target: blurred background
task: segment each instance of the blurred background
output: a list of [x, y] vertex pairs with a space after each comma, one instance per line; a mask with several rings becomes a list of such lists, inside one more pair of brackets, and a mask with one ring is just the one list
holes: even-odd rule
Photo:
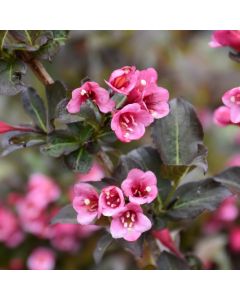
[[[139, 69], [154, 67], [159, 75], [158, 84], [169, 90], [170, 98], [181, 96], [192, 103], [196, 109], [205, 131], [205, 143], [208, 148], [209, 175], [211, 175], [230, 165], [240, 165], [240, 130], [236, 127], [220, 128], [213, 124], [212, 115], [214, 109], [221, 105], [221, 97], [225, 91], [239, 85], [240, 65], [230, 60], [226, 48], [213, 49], [208, 46], [211, 36], [211, 31], [71, 31], [68, 40], [51, 63], [44, 62], [45, 67], [54, 79], [63, 81], [67, 87], [69, 92], [80, 85], [83, 78], [87, 77], [103, 86], [113, 70], [126, 65], [134, 65]], [[71, 201], [71, 188], [74, 183], [81, 179], [66, 168], [60, 160], [46, 157], [33, 148], [16, 151], [6, 157], [0, 158], [0, 269], [24, 269], [31, 268], [31, 259], [38, 249], [49, 249], [49, 253], [40, 252], [40, 256], [48, 257], [51, 268], [62, 269], [136, 269], [137, 265], [131, 254], [116, 247], [109, 251], [98, 267], [94, 264], [92, 253], [100, 233], [98, 229], [91, 227], [83, 231], [79, 225], [49, 225], [50, 218], [60, 206]], [[240, 236], [238, 200], [234, 197], [225, 202], [218, 212], [212, 214], [206, 213], [177, 233], [180, 238], [180, 248], [185, 252], [193, 253], [199, 257], [205, 269], [238, 269], [240, 265]], [[13, 124], [26, 123], [30, 122], [23, 110], [19, 96], [11, 97], [0, 96], [0, 120]], [[40, 190], [39, 194], [47, 192], [43, 188], [58, 191], [49, 198], [46, 208], [26, 207], [21, 205], [31, 192]], [[148, 131], [141, 141], [123, 145], [117, 142], [116, 147], [125, 152], [142, 144], [150, 144], [150, 136]], [[24, 81], [36, 88], [41, 96], [45, 97], [44, 88], [30, 71]], [[196, 172], [190, 175], [192, 179], [203, 176]], [[24, 209], [33, 212], [29, 216]]]

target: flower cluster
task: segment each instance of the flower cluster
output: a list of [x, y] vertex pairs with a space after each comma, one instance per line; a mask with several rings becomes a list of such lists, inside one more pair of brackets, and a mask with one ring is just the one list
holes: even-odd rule
[[[90, 224], [102, 216], [111, 217], [110, 232], [113, 238], [122, 238], [128, 241], [134, 241], [138, 239], [142, 233], [149, 230], [152, 225], [150, 220], [144, 215], [143, 210], [140, 205], [152, 202], [158, 195], [157, 180], [154, 174], [150, 171], [144, 172], [138, 169], [132, 169], [128, 174], [127, 178], [123, 181], [120, 188], [116, 186], [107, 186], [101, 190], [100, 195], [94, 187], [87, 183], [80, 183], [75, 185], [74, 192], [73, 206], [77, 214], [77, 219], [79, 223], [83, 225]], [[128, 202], [127, 204], [126, 197], [128, 197]]]
[[[0, 203], [0, 242], [7, 248], [14, 248], [21, 247], [24, 241], [27, 241], [29, 236], [37, 238], [40, 245], [33, 249], [26, 262], [26, 266], [30, 269], [50, 269], [54, 268], [57, 257], [56, 250], [67, 253], [73, 253], [79, 251], [82, 239], [86, 238], [100, 228], [95, 225], [90, 225], [82, 226], [78, 224], [63, 224], [59, 223], [51, 226], [51, 220], [58, 212], [60, 208], [55, 201], [59, 198], [61, 192], [57, 184], [50, 178], [44, 174], [36, 173], [30, 177], [25, 194], [10, 193], [5, 201], [4, 205]], [[93, 180], [98, 179], [102, 176], [103, 172], [99, 165], [95, 163], [85, 179]], [[20, 257], [10, 260], [9, 265], [9, 269], [24, 269], [25, 265], [24, 260]], [[44, 241], [44, 247], [40, 246]], [[82, 178], [77, 179], [82, 181]]]
[[[99, 109], [102, 113], [112, 113], [111, 128], [115, 133], [118, 139], [124, 142], [128, 142], [139, 139], [145, 134], [145, 127], [149, 126], [154, 120], [165, 117], [169, 112], [169, 103], [168, 105], [169, 94], [167, 90], [157, 85], [158, 76], [156, 70], [152, 68], [139, 71], [133, 66], [126, 66], [112, 72], [108, 81], [106, 81], [107, 85], [111, 88], [111, 92], [99, 86], [96, 82], [89, 81], [85, 83], [79, 88], [73, 90], [72, 97], [67, 106], [68, 113], [79, 113], [82, 104], [89, 100], [96, 104]], [[116, 104], [112, 97], [115, 93], [125, 95], [126, 98], [121, 108], [116, 107]]]

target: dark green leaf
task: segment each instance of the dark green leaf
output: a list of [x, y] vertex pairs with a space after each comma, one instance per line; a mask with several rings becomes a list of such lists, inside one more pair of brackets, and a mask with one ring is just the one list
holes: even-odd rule
[[12, 132], [9, 134], [5, 135], [4, 140], [3, 138], [2, 144], [3, 150], [0, 156], [3, 157], [19, 149], [31, 147], [45, 143], [45, 140], [43, 136], [36, 134], [32, 133]]
[[51, 36], [48, 40], [47, 43], [40, 47], [40, 48], [38, 51], [34, 53], [34, 56], [40, 59], [43, 59], [51, 61], [56, 54], [57, 54], [61, 46], [64, 45], [67, 39], [68, 33], [68, 31], [64, 30], [53, 30], [55, 31], [51, 31]]
[[181, 259], [174, 255], [165, 251], [163, 252], [162, 252], [157, 262], [157, 265], [160, 270], [190, 270], [190, 266], [188, 264], [185, 260]]
[[59, 103], [63, 100], [66, 99], [66, 89], [63, 84], [59, 81], [55, 81], [53, 84], [49, 85], [46, 86], [46, 92], [48, 107], [48, 119], [50, 123], [56, 116], [56, 108]]
[[65, 162], [67, 166], [75, 172], [85, 173], [89, 171], [91, 167], [93, 162], [93, 158], [91, 154], [90, 155], [86, 149], [82, 147], [81, 149], [74, 152], [73, 152], [67, 156], [65, 156]]
[[52, 219], [51, 223], [54, 224], [60, 223], [65, 224], [77, 224], [77, 214], [75, 210], [73, 208], [71, 204], [69, 204], [61, 209], [57, 215]]
[[73, 137], [64, 135], [58, 132], [55, 132], [49, 136], [47, 144], [41, 147], [41, 151], [46, 154], [53, 157], [59, 157], [63, 155], [67, 155], [76, 150], [80, 147], [80, 143], [74, 138]]
[[220, 183], [211, 178], [210, 178], [197, 182], [191, 182], [184, 184], [178, 188], [173, 196], [172, 201], [172, 205], [167, 214], [170, 217], [174, 219], [189, 219], [193, 218], [197, 216], [206, 210], [211, 211], [215, 210], [225, 198], [231, 194], [229, 190], [224, 186]]
[[98, 241], [96, 247], [93, 253], [93, 256], [96, 264], [99, 264], [101, 261], [103, 256], [107, 249], [111, 244], [113, 241], [113, 239], [110, 234], [104, 234]]
[[129, 242], [123, 239], [121, 239], [117, 240], [117, 243], [123, 248], [127, 251], [131, 253], [134, 257], [138, 258], [142, 257], [143, 253], [143, 249], [144, 239], [143, 234], [137, 241], [133, 242]]
[[157, 150], [149, 146], [145, 146], [137, 148], [131, 151], [126, 155], [121, 155], [119, 163], [112, 176], [120, 183], [126, 178], [130, 170], [134, 168], [138, 168], [144, 171], [152, 171], [156, 175], [158, 183], [159, 191], [161, 196], [165, 197], [169, 191], [171, 187], [171, 182], [168, 180], [163, 178], [160, 171], [162, 166], [162, 162]]
[[169, 165], [197, 166], [203, 169], [205, 173], [207, 170], [207, 164], [206, 159], [207, 151], [203, 144], [203, 132], [201, 124], [198, 119], [195, 111], [192, 105], [186, 101], [180, 98], [177, 98], [170, 101], [170, 114], [164, 118], [155, 121], [153, 127], [152, 135], [153, 141], [157, 148], [164, 164]]
[[4, 95], [11, 96], [15, 95], [22, 91], [24, 87], [22, 80], [23, 77], [26, 73], [26, 65], [20, 61], [14, 60], [16, 61], [5, 62], [4, 60], [0, 60], [0, 95]]
[[32, 87], [28, 87], [21, 93], [24, 108], [28, 115], [31, 117], [35, 124], [45, 132], [47, 132], [46, 121], [47, 115], [44, 103], [43, 101], [37, 93]]
[[216, 181], [221, 183], [227, 187], [235, 193], [240, 193], [240, 167], [232, 167], [225, 170], [213, 178], [216, 180]]

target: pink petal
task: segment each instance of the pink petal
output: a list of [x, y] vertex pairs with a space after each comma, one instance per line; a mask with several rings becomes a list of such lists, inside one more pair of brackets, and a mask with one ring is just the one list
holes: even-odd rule
[[124, 239], [130, 242], [136, 241], [141, 235], [141, 232], [136, 231], [133, 229], [131, 230], [126, 230], [123, 237]]
[[239, 105], [235, 105], [231, 108], [230, 113], [230, 118], [233, 123], [239, 123], [240, 121], [240, 107]]
[[96, 212], [89, 212], [86, 207], [82, 207], [82, 208], [78, 210], [77, 220], [79, 224], [83, 225], [87, 225], [92, 223], [97, 216], [98, 213]]
[[140, 232], [144, 232], [149, 230], [152, 226], [152, 224], [150, 220], [143, 214], [142, 213], [138, 213], [137, 216], [137, 221], [134, 226], [134, 229]]
[[120, 218], [116, 218], [112, 220], [110, 227], [110, 232], [113, 238], [122, 238], [125, 230], [122, 224], [119, 219]]

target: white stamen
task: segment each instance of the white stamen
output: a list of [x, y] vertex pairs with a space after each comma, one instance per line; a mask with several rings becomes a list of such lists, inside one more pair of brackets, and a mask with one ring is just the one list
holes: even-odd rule
[[127, 132], [124, 134], [124, 137], [128, 138], [130, 134]]
[[124, 121], [128, 124], [130, 122], [128, 118], [125, 116], [123, 116]]
[[111, 204], [111, 208], [114, 208], [115, 206], [115, 204]]
[[85, 206], [86, 205], [88, 205], [92, 202], [90, 200], [86, 198], [84, 201]]
[[146, 81], [143, 79], [139, 82], [141, 82], [141, 85], [145, 86], [146, 85]]
[[82, 89], [80, 93], [82, 96], [86, 94], [87, 93], [86, 90]]
[[107, 201], [107, 205], [109, 205], [110, 207], [111, 203], [110, 201], [109, 201]]
[[118, 203], [120, 203], [120, 199], [119, 198], [115, 201]]
[[130, 212], [128, 211], [126, 215], [127, 218], [131, 217], [130, 216]]
[[131, 221], [134, 222], [135, 220], [135, 215], [132, 215], [131, 217]]
[[133, 227], [133, 223], [131, 221], [128, 226], [130, 228], [132, 228]]
[[145, 190], [148, 192], [152, 191], [151, 190], [151, 187], [149, 186], [147, 186]]
[[123, 217], [120, 218], [120, 219], [123, 224], [125, 222], [125, 218]]
[[230, 100], [233, 104], [235, 101], [235, 97], [233, 96], [231, 96]]
[[126, 228], [128, 227], [128, 223], [126, 222], [123, 224], [125, 229]]

